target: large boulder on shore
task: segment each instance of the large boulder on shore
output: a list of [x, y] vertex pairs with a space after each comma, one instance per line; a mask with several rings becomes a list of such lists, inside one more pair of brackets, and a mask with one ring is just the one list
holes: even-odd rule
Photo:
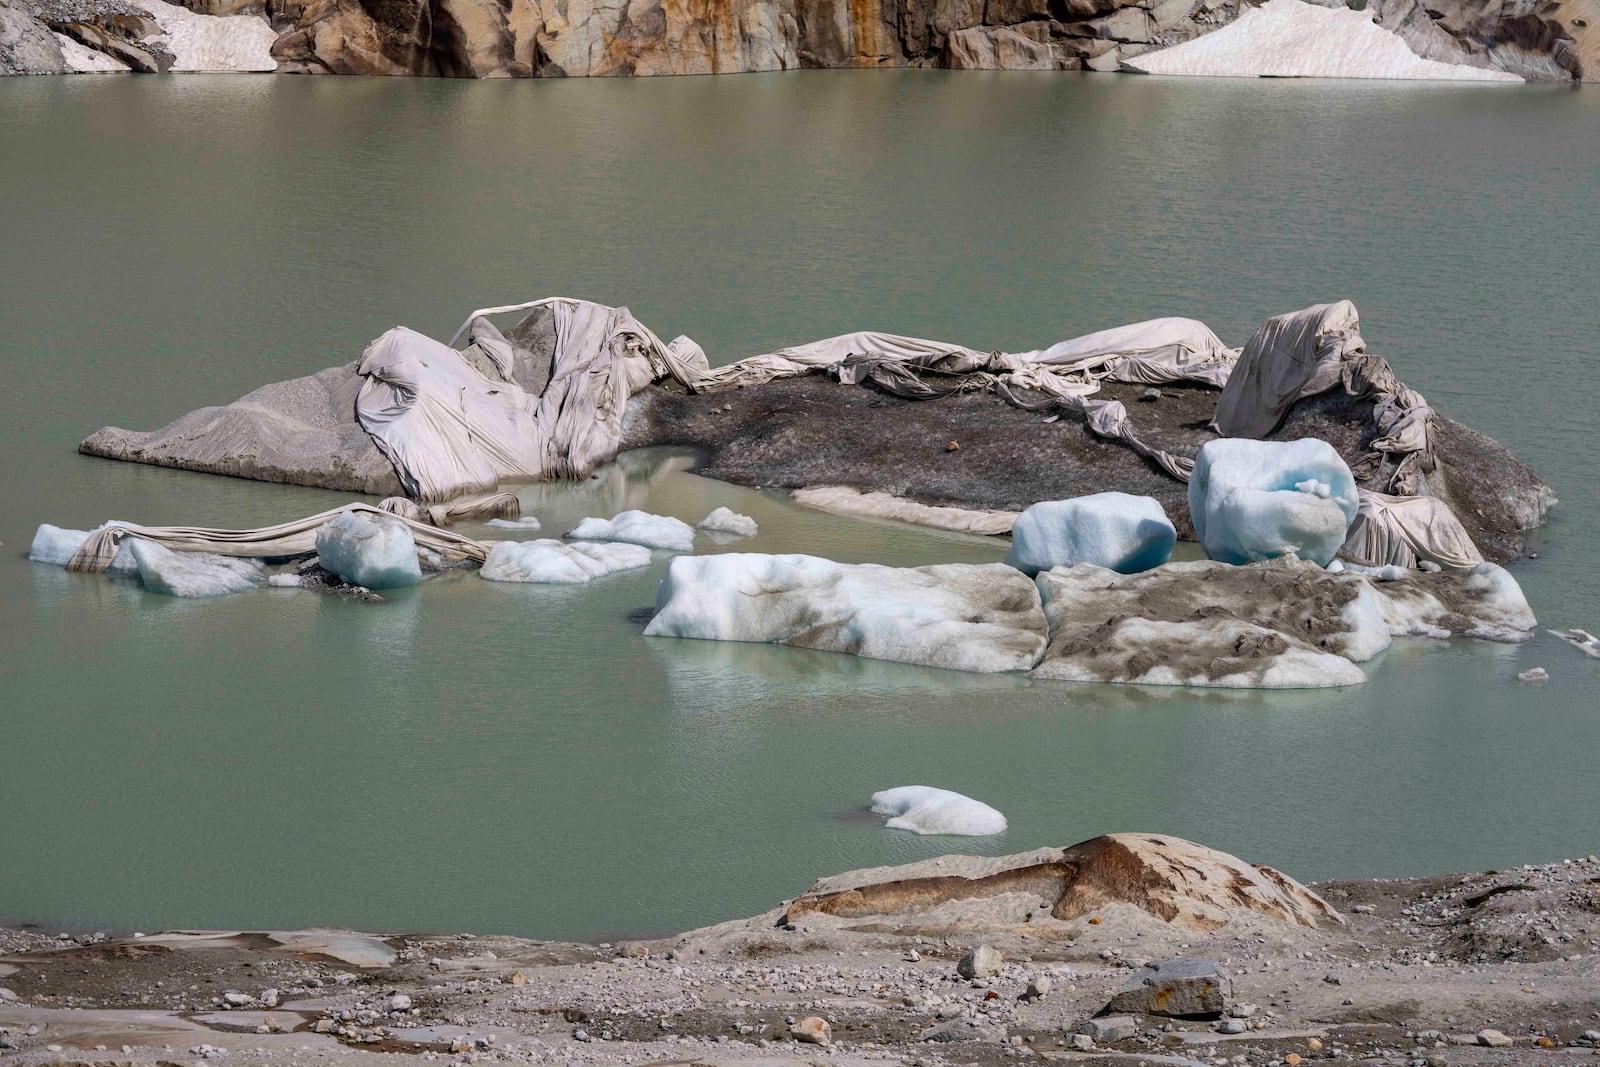
[[912, 915], [953, 902], [994, 901], [997, 920], [1003, 922], [1007, 908], [1032, 911], [1042, 900], [1050, 902], [1050, 917], [1060, 920], [1082, 919], [1113, 905], [1130, 905], [1165, 923], [1197, 931], [1215, 930], [1243, 912], [1254, 912], [1285, 923], [1308, 927], [1344, 921], [1337, 911], [1305, 886], [1270, 867], [1255, 865], [1187, 840], [1159, 834], [1119, 833], [1097, 837], [1066, 848], [1048, 848], [1002, 857], [944, 856], [911, 864], [850, 872], [822, 879], [785, 907], [788, 922], [812, 913], [850, 918]]

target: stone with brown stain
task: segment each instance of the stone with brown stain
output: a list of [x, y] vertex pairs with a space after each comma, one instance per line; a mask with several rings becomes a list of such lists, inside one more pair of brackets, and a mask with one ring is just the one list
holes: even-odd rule
[[847, 918], [923, 912], [945, 903], [1023, 893], [1051, 903], [1050, 915], [1057, 919], [1079, 919], [1112, 904], [1129, 904], [1173, 925], [1204, 931], [1224, 926], [1239, 910], [1250, 910], [1287, 923], [1314, 928], [1322, 922], [1344, 923], [1342, 917], [1325, 901], [1288, 876], [1189, 841], [1164, 835], [1123, 833], [1102, 836], [1062, 849], [1043, 849], [1006, 857], [947, 856], [908, 865], [848, 873], [822, 880], [786, 907], [787, 922], [814, 912]]

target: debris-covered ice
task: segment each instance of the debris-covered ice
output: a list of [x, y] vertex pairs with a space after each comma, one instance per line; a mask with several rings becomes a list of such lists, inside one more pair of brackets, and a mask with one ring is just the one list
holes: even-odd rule
[[862, 657], [981, 672], [1024, 670], [1034, 665], [1044, 647], [1046, 631], [1037, 591], [1027, 577], [1005, 564], [969, 565], [955, 564], [910, 568], [841, 563], [801, 554], [732, 553], [706, 556], [681, 556], [673, 559], [658, 590], [656, 614], [645, 630], [646, 635], [733, 641], [768, 642], [856, 654]]
[[1018, 517], [1012, 528], [1013, 543], [1005, 562], [1032, 576], [1053, 567], [1087, 563], [1125, 573], [1144, 571], [1167, 562], [1176, 542], [1176, 530], [1155, 498], [1116, 492], [1106, 492], [1077, 498], [1036, 503]]
[[921, 835], [956, 835], [981, 836], [1003, 833], [1007, 827], [1006, 817], [995, 808], [960, 793], [933, 787], [914, 785], [887, 789], [873, 794], [871, 809], [876, 814], [891, 816], [885, 824], [887, 828], [908, 830]]
[[582, 583], [613, 572], [649, 566], [651, 559], [651, 550], [640, 545], [623, 543], [562, 542], [551, 538], [529, 541], [507, 541], [496, 543], [490, 550], [480, 573], [482, 578], [493, 581], [535, 583]]

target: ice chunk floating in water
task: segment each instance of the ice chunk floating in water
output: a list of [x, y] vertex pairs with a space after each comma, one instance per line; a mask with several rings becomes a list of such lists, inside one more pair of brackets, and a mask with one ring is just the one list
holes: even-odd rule
[[778, 643], [922, 665], [980, 672], [1024, 670], [1034, 666], [1044, 648], [1047, 630], [1036, 587], [1026, 576], [1003, 564], [969, 565], [952, 564], [903, 569], [871, 564], [845, 564], [801, 554], [730, 553], [673, 558], [657, 593], [657, 612], [644, 632], [649, 636]]
[[[110, 526], [124, 526], [132, 524], [112, 520], [89, 531], [62, 528], [49, 524], [42, 524], [38, 527], [27, 557], [32, 561], [65, 567], [90, 536]], [[105, 572], [108, 576], [130, 576], [136, 574], [138, 569], [128, 541], [124, 540], [119, 546], [115, 557]]]
[[489, 519], [485, 524], [490, 527], [500, 529], [532, 531], [539, 530], [541, 526], [540, 522], [535, 516], [523, 516], [515, 519], [495, 518]]
[[565, 535], [569, 539], [628, 542], [649, 547], [689, 552], [693, 550], [695, 533], [694, 528], [676, 518], [655, 515], [639, 510], [629, 510], [621, 513], [608, 520], [595, 517], [585, 518]]
[[1126, 60], [1127, 67], [1150, 74], [1244, 77], [1289, 77], [1496, 81], [1519, 82], [1523, 79], [1509, 72], [1424, 59], [1414, 53], [1399, 35], [1374, 23], [1372, 11], [1322, 6], [1295, 0], [1270, 0], [1259, 7], [1242, 6], [1240, 16], [1232, 24], [1193, 40]]
[[1211, 559], [1236, 564], [1293, 554], [1326, 566], [1345, 542], [1347, 529], [1357, 514], [1360, 499], [1349, 467], [1328, 442], [1310, 438], [1283, 443], [1227, 438], [1208, 442], [1198, 453], [1188, 490], [1188, 502], [1197, 537]]
[[422, 578], [415, 541], [409, 527], [398, 519], [369, 512], [347, 512], [335, 516], [319, 528], [316, 535], [316, 547], [322, 566], [347, 582], [371, 589], [392, 588], [414, 584]]
[[908, 830], [923, 835], [938, 834], [980, 836], [1002, 833], [1008, 828], [1005, 816], [993, 807], [956, 792], [914, 784], [873, 793], [871, 811], [877, 814], [892, 816], [885, 824], [887, 828]]
[[736, 513], [726, 507], [717, 507], [697, 524], [697, 528], [705, 531], [729, 534], [744, 537], [754, 536], [758, 531], [757, 523], [751, 517]]
[[1071, 499], [1040, 502], [1024, 510], [1012, 527], [1013, 544], [1005, 562], [1032, 576], [1057, 566], [1087, 563], [1125, 573], [1137, 573], [1167, 563], [1176, 541], [1176, 530], [1155, 498], [1110, 492]]
[[650, 549], [639, 545], [623, 543], [564, 543], [551, 538], [523, 542], [508, 541], [495, 544], [490, 550], [480, 573], [482, 578], [493, 581], [535, 583], [582, 583], [613, 572], [648, 566], [651, 562]]
[[129, 538], [131, 553], [137, 564], [140, 580], [148, 591], [179, 597], [209, 597], [241, 592], [261, 584], [266, 576], [262, 567], [256, 560], [198, 552], [177, 552], [145, 539]]

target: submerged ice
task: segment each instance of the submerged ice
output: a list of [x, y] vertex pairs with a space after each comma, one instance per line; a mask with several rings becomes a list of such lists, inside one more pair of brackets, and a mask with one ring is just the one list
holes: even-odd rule
[[136, 563], [140, 581], [148, 591], [179, 597], [209, 597], [241, 592], [262, 584], [265, 579], [264, 567], [253, 559], [225, 556], [201, 552], [178, 552], [141, 538], [130, 538], [125, 543]]
[[887, 828], [908, 830], [921, 835], [955, 835], [982, 836], [1003, 833], [1007, 827], [1006, 817], [995, 808], [960, 793], [928, 786], [915, 785], [892, 788], [874, 793], [871, 800], [871, 811], [876, 814], [891, 816], [885, 824]]

